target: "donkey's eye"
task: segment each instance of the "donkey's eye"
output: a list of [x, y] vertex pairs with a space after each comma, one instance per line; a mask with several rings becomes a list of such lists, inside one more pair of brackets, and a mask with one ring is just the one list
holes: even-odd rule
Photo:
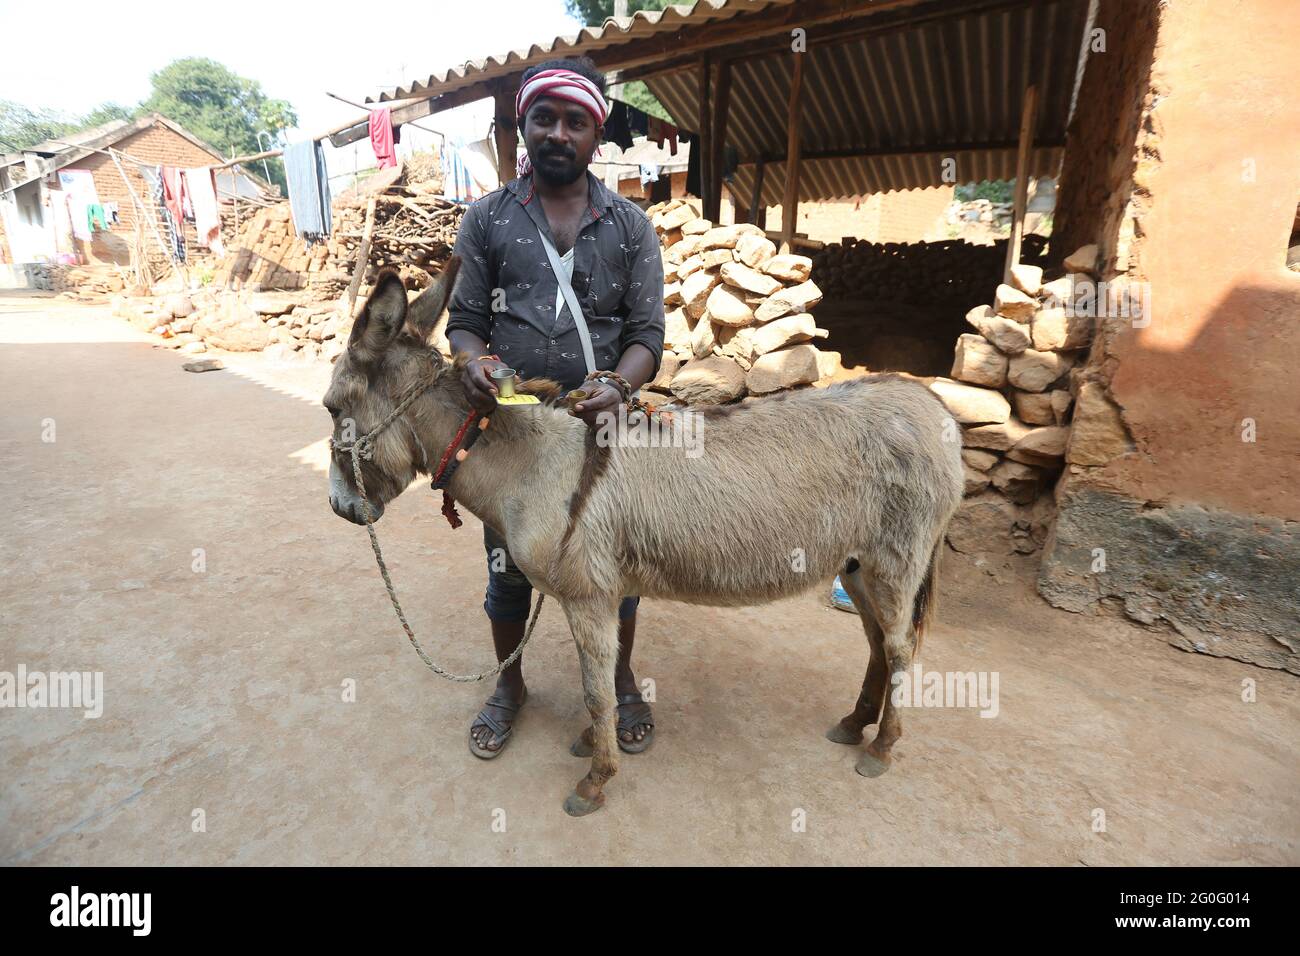
[[337, 418], [340, 412], [340, 408], [327, 403], [322, 403], [331, 416]]

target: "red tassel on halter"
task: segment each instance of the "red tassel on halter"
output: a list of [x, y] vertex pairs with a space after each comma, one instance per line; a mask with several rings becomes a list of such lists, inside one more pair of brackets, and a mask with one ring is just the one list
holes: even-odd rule
[[449, 491], [445, 489], [443, 491], [443, 503], [441, 511], [448, 521], [453, 530], [459, 528], [463, 523], [455, 506], [454, 501]]

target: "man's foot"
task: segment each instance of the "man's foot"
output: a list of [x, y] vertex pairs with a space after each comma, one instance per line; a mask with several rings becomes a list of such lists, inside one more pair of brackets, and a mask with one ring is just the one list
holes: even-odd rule
[[512, 736], [516, 717], [527, 697], [526, 687], [521, 687], [517, 692], [513, 689], [503, 687], [499, 684], [495, 692], [490, 696], [470, 727], [468, 740], [470, 752], [483, 759], [492, 759], [499, 755]]
[[618, 719], [617, 723], [618, 745], [623, 752], [631, 754], [641, 753], [649, 748], [654, 738], [654, 723], [650, 705], [644, 701], [639, 690], [626, 693], [617, 693], [617, 707]]

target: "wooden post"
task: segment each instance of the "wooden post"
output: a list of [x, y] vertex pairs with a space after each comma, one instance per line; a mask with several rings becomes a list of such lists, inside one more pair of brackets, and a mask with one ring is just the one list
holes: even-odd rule
[[[234, 217], [234, 233], [232, 237], [232, 248], [235, 241], [237, 240], [239, 232], [239, 168], [237, 164], [231, 167]], [[233, 157], [234, 150], [232, 146], [231, 152]], [[215, 170], [214, 172], [214, 189], [215, 187]]]
[[354, 307], [362, 279], [366, 270], [374, 229], [377, 200], [377, 196], [372, 196], [369, 200], [367, 207], [365, 224], [361, 243], [359, 247], [352, 277], [348, 289], [348, 314], [350, 318], [355, 318]]
[[1025, 90], [1024, 94], [1018, 146], [1012, 223], [1007, 248], [1003, 282], [1010, 285], [1012, 266], [1019, 263], [1024, 218], [1026, 209], [1030, 159], [1036, 119], [1036, 86], [1030, 85]]
[[713, 152], [713, 130], [711, 84], [711, 62], [706, 54], [700, 61], [698, 88], [699, 92], [698, 111], [700, 129], [698, 142], [691, 147], [701, 149], [700, 161], [702, 214], [708, 219], [708, 200], [712, 178], [711, 160]]
[[509, 89], [503, 84], [497, 88], [494, 94], [494, 109], [495, 115], [494, 140], [497, 157], [499, 182], [503, 185], [516, 178], [516, 157], [519, 138], [515, 105], [516, 92]]
[[714, 97], [708, 164], [709, 178], [702, 186], [705, 192], [703, 217], [716, 223], [720, 219], [722, 190], [722, 171], [729, 106], [729, 97], [732, 73], [730, 61], [722, 61], [718, 68], [718, 81]]
[[749, 205], [748, 216], [748, 221], [762, 228], [766, 227], [766, 208], [762, 202], [762, 191], [764, 182], [765, 164], [761, 159], [756, 166], [754, 177], [754, 183]]
[[788, 111], [788, 130], [786, 160], [786, 178], [782, 202], [782, 228], [780, 250], [789, 254], [796, 229], [799, 185], [801, 142], [801, 109], [802, 87], [805, 52], [795, 52], [794, 64]]

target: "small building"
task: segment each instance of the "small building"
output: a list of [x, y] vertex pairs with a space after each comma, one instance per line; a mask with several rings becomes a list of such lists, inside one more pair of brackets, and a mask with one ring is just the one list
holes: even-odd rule
[[[217, 150], [161, 114], [151, 113], [134, 120], [119, 120], [30, 147], [19, 152], [0, 155], [0, 286], [31, 286], [32, 265], [127, 265], [137, 236], [137, 222], [144, 226], [143, 248], [150, 257], [161, 257], [166, 234], [144, 167], [169, 166], [191, 168], [216, 165], [227, 160]], [[79, 230], [70, 237], [60, 224], [51, 194], [64, 190], [68, 175], [83, 182], [92, 182], [97, 203], [109, 208], [110, 221], [105, 229]], [[234, 195], [252, 199], [275, 196], [276, 189], [249, 172], [219, 169], [216, 178], [218, 198], [229, 203]], [[187, 247], [193, 249], [197, 241], [192, 222], [185, 225]]]

